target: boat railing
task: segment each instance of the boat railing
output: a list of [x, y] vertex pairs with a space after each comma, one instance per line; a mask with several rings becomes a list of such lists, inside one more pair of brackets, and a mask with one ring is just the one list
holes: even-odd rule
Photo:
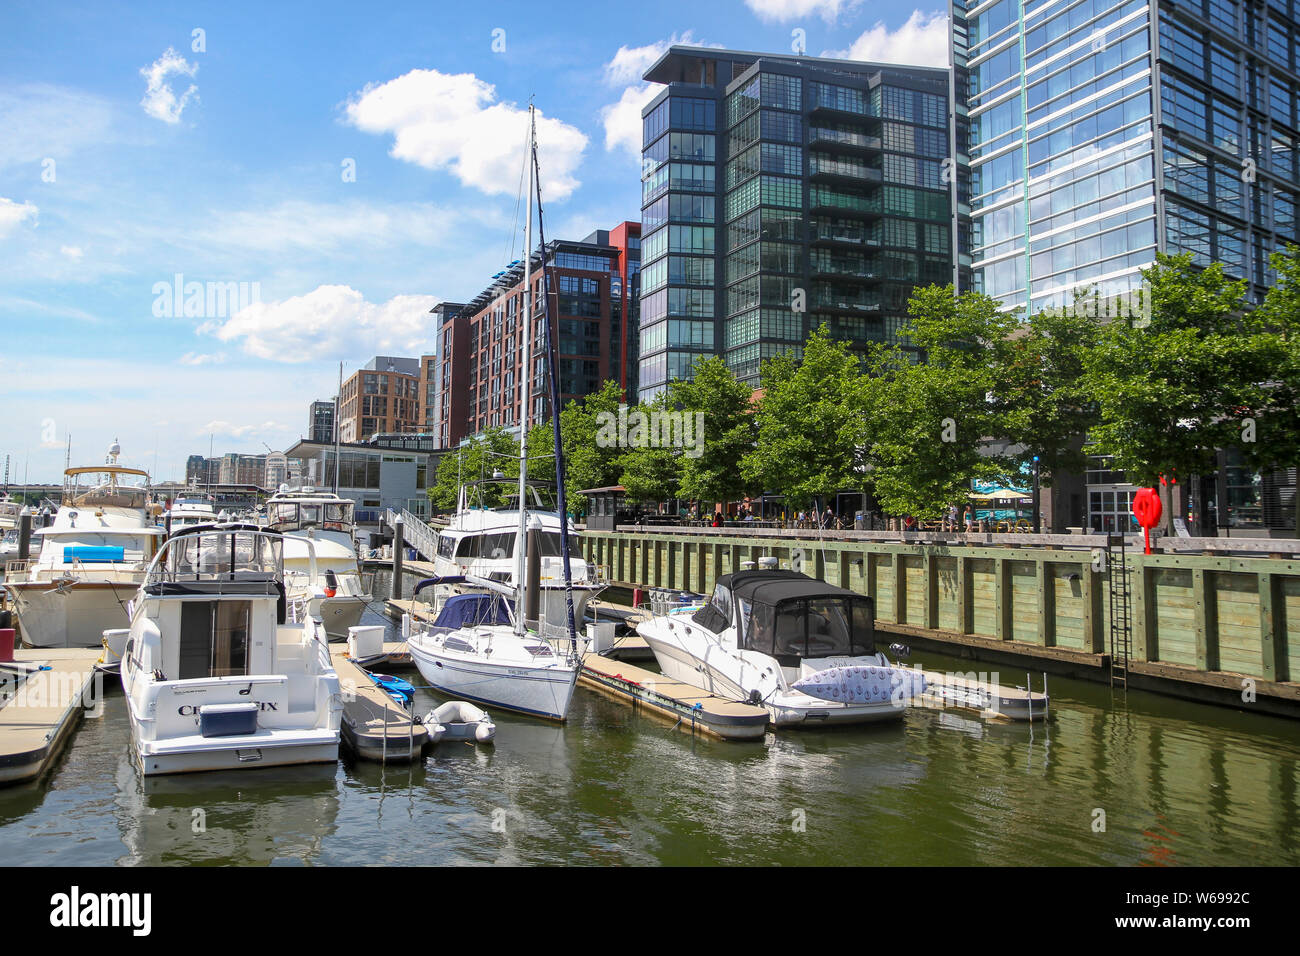
[[301, 594], [288, 599], [286, 610], [286, 619], [289, 623], [296, 624], [304, 623], [309, 618], [310, 597]]
[[16, 577], [20, 575], [25, 577], [28, 573], [33, 563], [32, 559], [10, 559], [5, 562], [5, 576], [6, 580], [12, 583], [16, 583]]

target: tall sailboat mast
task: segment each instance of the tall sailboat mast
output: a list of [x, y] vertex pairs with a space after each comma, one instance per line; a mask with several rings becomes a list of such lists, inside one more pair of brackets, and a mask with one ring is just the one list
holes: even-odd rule
[[539, 236], [543, 251], [542, 264], [543, 310], [550, 404], [553, 440], [562, 565], [565, 594], [567, 631], [570, 641], [570, 659], [575, 665], [579, 658], [574, 606], [564, 460], [560, 421], [560, 390], [557, 359], [558, 349], [554, 336], [550, 306], [552, 285], [548, 280], [545, 236], [540, 188], [540, 170], [534, 136], [532, 147], [532, 168], [536, 178]]
[[[516, 593], [515, 632], [522, 637], [525, 630], [525, 603], [527, 514], [526, 507], [527, 457], [527, 438], [531, 393], [533, 339], [531, 269], [533, 194], [533, 164], [528, 162], [529, 172], [527, 192], [524, 250], [524, 308], [523, 312], [524, 336], [522, 403], [520, 418], [520, 445], [518, 499], [519, 521], [515, 548], [516, 562]], [[529, 154], [531, 155], [535, 140], [534, 106], [529, 102]]]

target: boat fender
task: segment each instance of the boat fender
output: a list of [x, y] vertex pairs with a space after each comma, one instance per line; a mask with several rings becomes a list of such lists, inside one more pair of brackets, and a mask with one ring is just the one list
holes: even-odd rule
[[749, 703], [758, 706], [762, 704], [763, 700], [761, 693], [758, 689], [752, 689], [749, 695]]
[[336, 595], [338, 586], [337, 577], [333, 569], [327, 569], [325, 573], [325, 596], [332, 599]]

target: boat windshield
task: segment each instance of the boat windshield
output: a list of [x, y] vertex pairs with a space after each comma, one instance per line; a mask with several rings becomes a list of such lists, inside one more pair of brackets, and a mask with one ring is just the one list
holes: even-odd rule
[[864, 598], [828, 597], [786, 600], [773, 605], [755, 601], [747, 604], [749, 615], [743, 628], [742, 647], [768, 654], [787, 664], [799, 659], [839, 656], [861, 656], [875, 653], [872, 609], [870, 601]]
[[261, 534], [251, 530], [213, 529], [171, 538], [154, 566], [148, 583], [224, 580], [266, 580], [280, 577], [282, 564], [282, 541], [278, 537]]
[[349, 531], [353, 523], [354, 504], [351, 500], [331, 501], [273, 501], [267, 504], [267, 526], [274, 530], [284, 532], [309, 527], [319, 527], [325, 530]]

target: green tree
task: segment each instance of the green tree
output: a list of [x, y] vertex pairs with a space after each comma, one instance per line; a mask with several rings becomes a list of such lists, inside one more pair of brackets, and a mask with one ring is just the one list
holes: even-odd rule
[[[620, 474], [617, 483], [623, 485], [627, 499], [632, 502], [646, 502], [670, 500], [679, 497], [679, 482], [683, 450], [647, 441], [637, 446], [626, 448], [618, 460]], [[643, 421], [652, 421], [653, 414], [673, 411], [668, 392], [656, 396], [653, 400], [639, 404], [628, 411], [629, 419], [634, 412], [639, 412]]]
[[796, 363], [788, 353], [774, 356], [762, 364], [763, 395], [754, 417], [758, 441], [742, 459], [742, 471], [750, 487], [781, 491], [791, 507], [803, 507], [843, 489], [862, 487], [867, 423], [867, 398], [870, 381], [861, 374], [859, 361], [844, 342], [832, 340], [824, 324], [805, 343], [802, 361]]
[[[427, 490], [433, 510], [446, 512], [456, 509], [460, 486], [469, 482], [491, 477], [496, 470], [507, 476], [518, 476], [518, 462], [519, 446], [517, 440], [503, 429], [495, 427], [445, 455], [440, 462], [435, 481]], [[505, 490], [494, 487], [488, 489], [484, 504], [491, 506], [504, 504]]]
[[[586, 510], [586, 497], [577, 494], [578, 490], [612, 485], [618, 482], [622, 449], [603, 440], [600, 429], [609, 415], [616, 417], [623, 402], [623, 393], [620, 385], [612, 380], [604, 382], [600, 390], [577, 400], [572, 400], [565, 406], [560, 415], [561, 435], [566, 467], [566, 489], [570, 510]], [[554, 451], [549, 422], [544, 442], [549, 454]], [[552, 463], [546, 473], [553, 474], [555, 469]], [[530, 436], [530, 449], [535, 440]]]
[[864, 404], [868, 412], [868, 458], [875, 494], [887, 514], [938, 518], [947, 506], [965, 502], [972, 478], [1007, 479], [1008, 461], [986, 453], [985, 441], [1006, 432], [1005, 401], [998, 401], [999, 373], [1011, 364], [1009, 338], [1018, 325], [1015, 313], [1000, 311], [998, 302], [983, 294], [969, 292], [954, 297], [952, 285], [918, 288], [909, 302], [909, 323], [900, 334], [925, 352], [925, 361], [916, 361], [900, 347], [877, 349], [870, 362], [874, 380]]
[[740, 461], [753, 447], [756, 431], [751, 400], [753, 388], [738, 381], [722, 359], [717, 356], [697, 359], [693, 371], [694, 379], [674, 381], [669, 390], [670, 401], [677, 409], [689, 414], [703, 413], [704, 437], [700, 456], [682, 456], [679, 489], [682, 497], [703, 502], [726, 502], [742, 497], [749, 488], [741, 472]]
[[[1193, 264], [1191, 254], [1157, 256], [1157, 264], [1142, 273], [1150, 285], [1149, 317], [1133, 314], [1104, 326], [1094, 347], [1085, 353], [1085, 385], [1097, 401], [1100, 423], [1091, 432], [1096, 452], [1114, 456], [1114, 465], [1138, 484], [1155, 486], [1161, 474], [1182, 481], [1193, 473], [1208, 474], [1217, 471], [1217, 449], [1241, 446], [1244, 419], [1269, 405], [1271, 341], [1264, 328], [1262, 313], [1248, 309], [1244, 300], [1246, 282], [1229, 280], [1218, 263], [1202, 269]], [[1166, 523], [1173, 518], [1166, 499]]]
[[[1242, 448], [1247, 464], [1258, 470], [1277, 468], [1300, 467], [1300, 246], [1289, 243], [1284, 252], [1274, 252], [1269, 261], [1277, 276], [1277, 281], [1269, 289], [1259, 310], [1261, 347], [1267, 354], [1271, 368], [1261, 406], [1255, 409], [1253, 428], [1247, 423], [1243, 424]], [[1300, 534], [1300, 493], [1295, 498], [1296, 531]]]
[[[1083, 448], [1085, 435], [1098, 421], [1096, 405], [1084, 384], [1084, 361], [1086, 353], [1095, 346], [1100, 330], [1100, 319], [1086, 296], [1079, 296], [1073, 308], [1039, 311], [1010, 336], [1001, 367], [995, 370], [997, 381], [994, 392], [1001, 417], [1001, 437], [1019, 450], [1010, 455], [1011, 472], [1022, 475], [1038, 457], [1040, 465], [1040, 477], [1049, 494], [1054, 494], [1059, 475], [1082, 473], [1088, 460]], [[1060, 509], [1053, 507], [1052, 515], [1064, 519]]]

